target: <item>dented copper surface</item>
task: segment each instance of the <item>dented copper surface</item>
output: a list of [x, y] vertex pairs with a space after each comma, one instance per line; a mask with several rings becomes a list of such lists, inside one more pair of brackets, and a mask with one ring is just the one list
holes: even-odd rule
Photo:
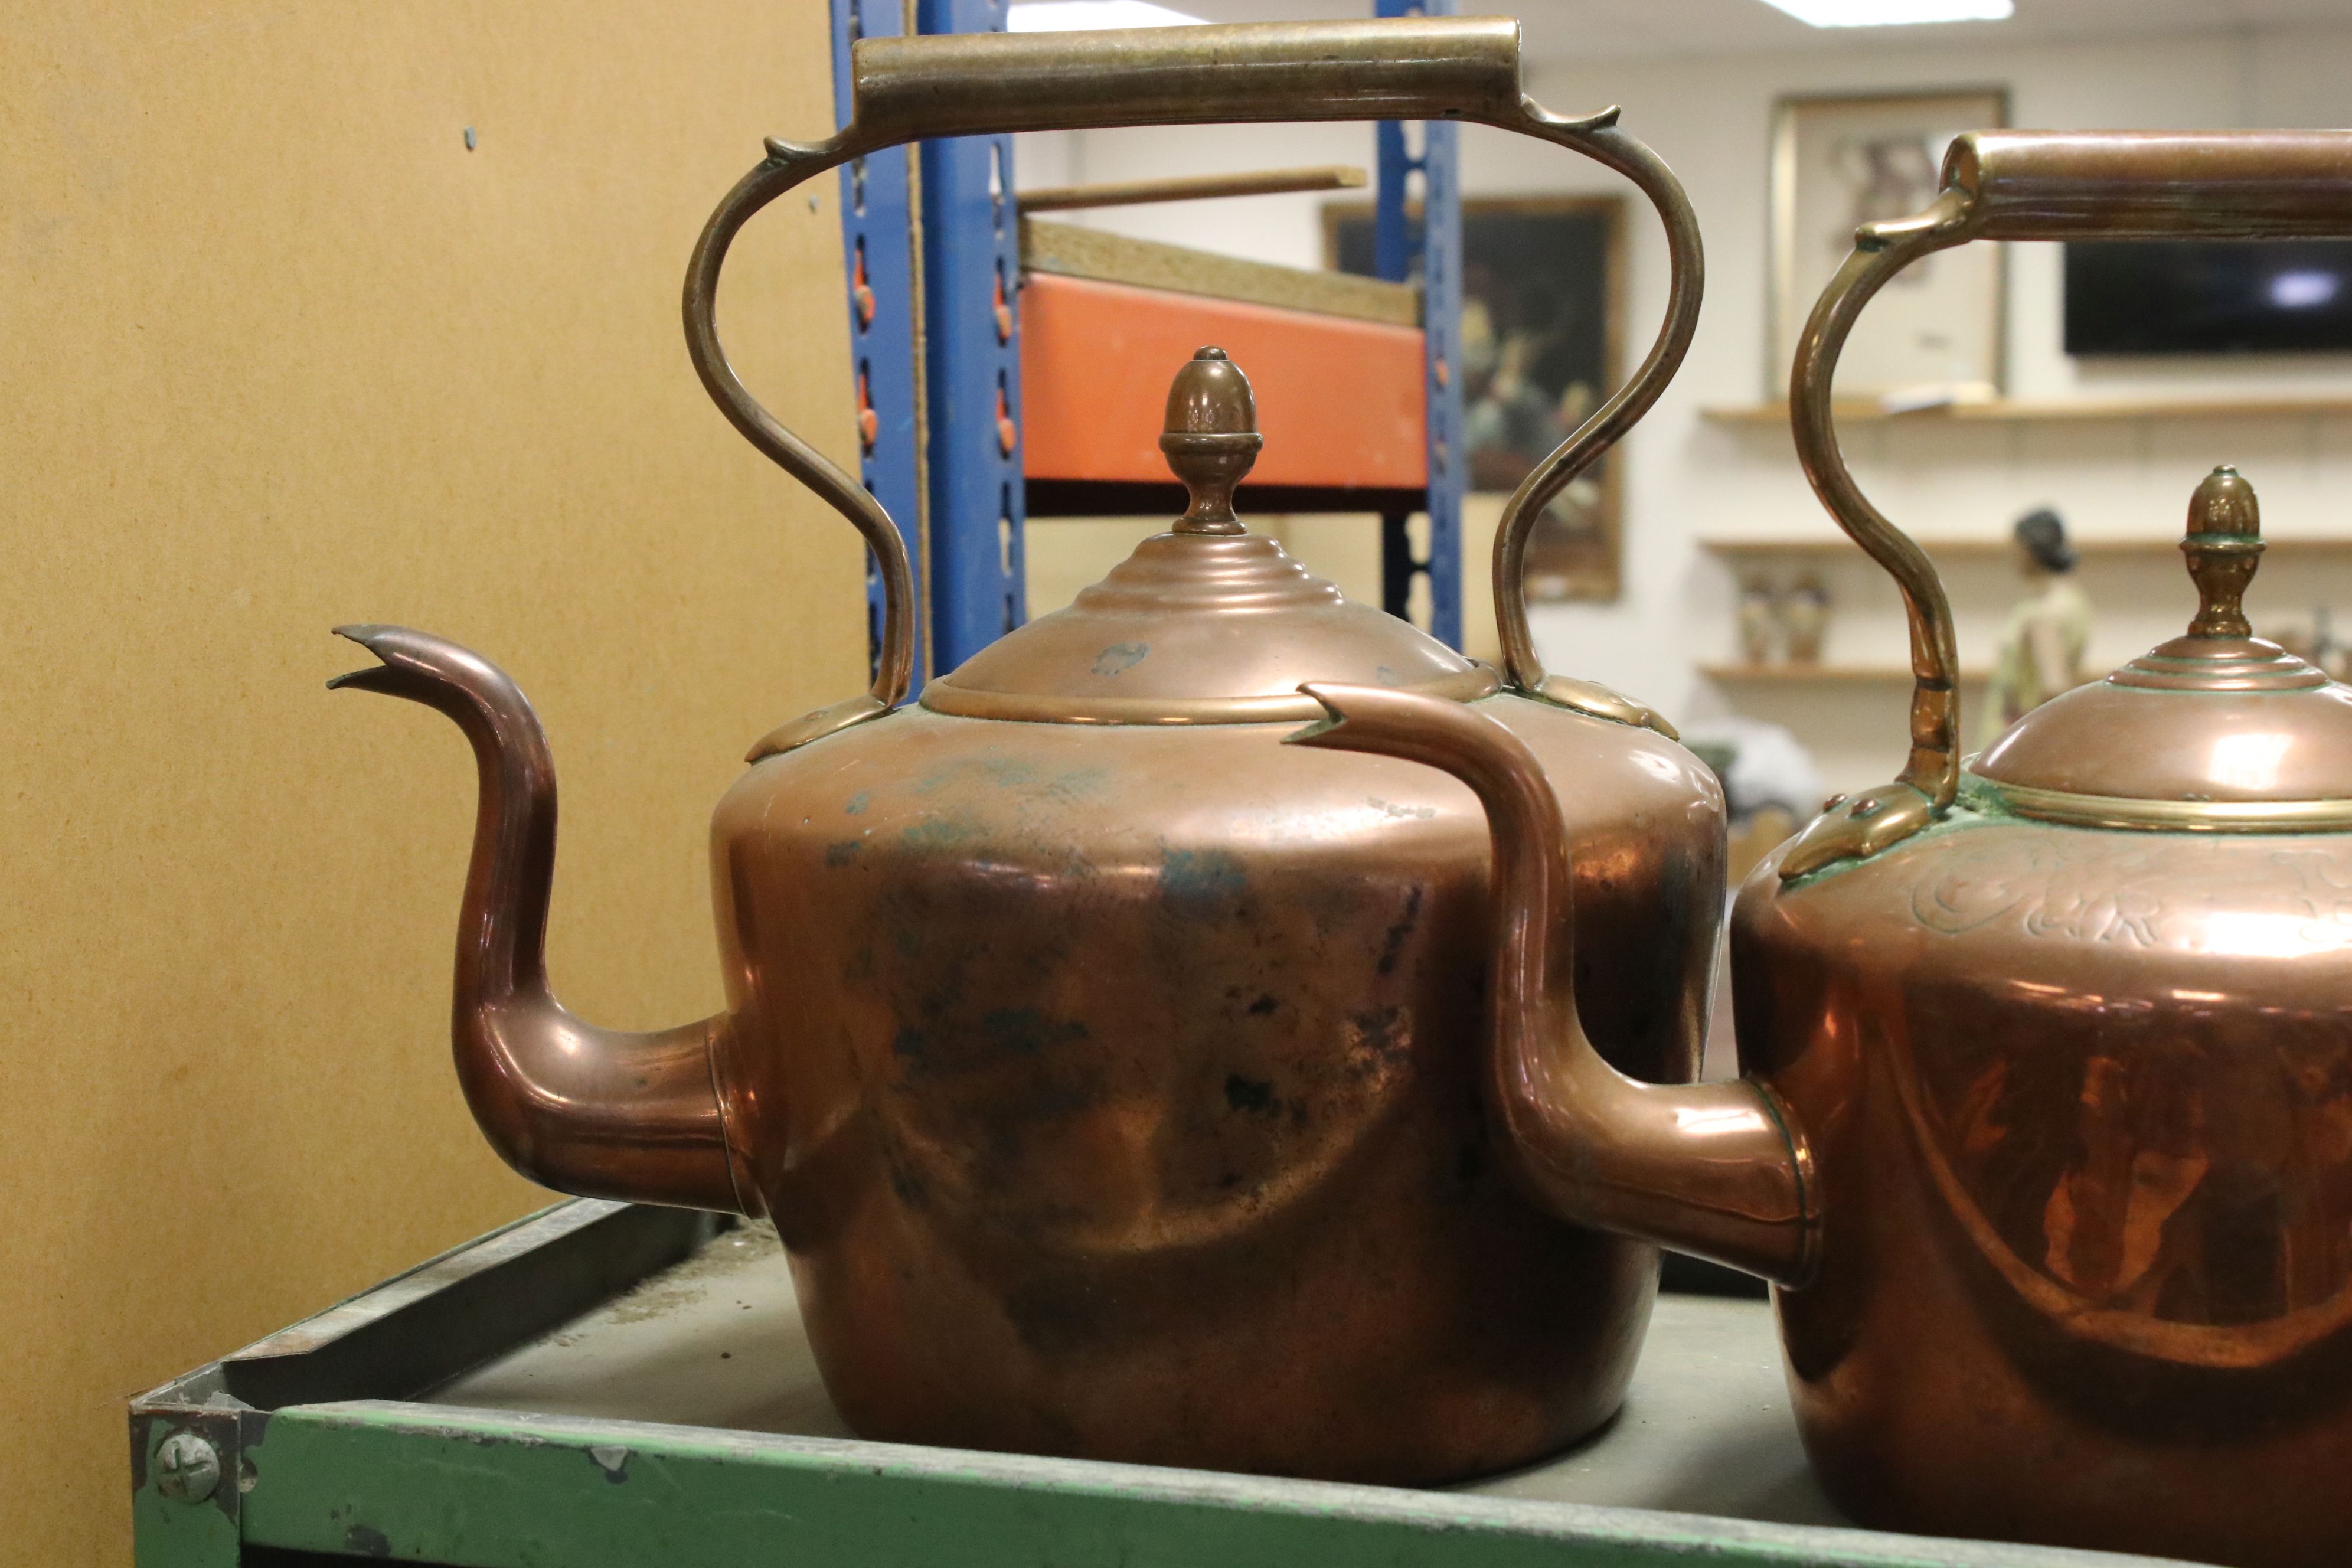
[[[1679, 362], [1698, 302], [1696, 229], [1672, 174], [1607, 114], [1563, 121], [1520, 97], [1513, 23], [1424, 20], [868, 41], [857, 46], [857, 116], [824, 144], [778, 144], [714, 215], [688, 273], [688, 342], [706, 385], [745, 436], [860, 526], [880, 560], [887, 614], [871, 690], [772, 732], [714, 813], [711, 845], [726, 1013], [658, 1036], [596, 1031], [553, 1002], [540, 953], [552, 868], [554, 784], [544, 740], [514, 684], [476, 656], [413, 631], [352, 629], [385, 663], [351, 681], [436, 705], [464, 726], [480, 758], [484, 791], [459, 951], [456, 1040], [460, 1071], [483, 1130], [519, 1169], [567, 1189], [773, 1215], [828, 1391], [860, 1434], [898, 1440], [1366, 1480], [1429, 1482], [1518, 1465], [1598, 1426], [1620, 1403], [1657, 1280], [1654, 1248], [1562, 1217], [1540, 1173], [1614, 1135], [1605, 1118], [1528, 1131], [1492, 1089], [1520, 1047], [1486, 1027], [1489, 830], [1470, 788], [1412, 762], [1284, 744], [1320, 708], [1301, 682], [1333, 680], [1474, 713], [1560, 790], [1546, 839], [1552, 912], [1574, 907], [1580, 939], [1557, 963], [1601, 1071], [1678, 1083], [1695, 1072], [1723, 872], [1722, 799], [1712, 774], [1635, 704], [1580, 682], [1548, 683], [1526, 639], [1517, 554], [1535, 513], [1653, 401]], [[1509, 669], [1493, 670], [1340, 594], [1244, 526], [1232, 503], [1260, 443], [1242, 370], [1209, 348], [1178, 372], [1162, 445], [1192, 504], [1101, 584], [931, 682], [910, 705], [910, 584], [897, 530], [866, 493], [761, 410], [725, 363], [711, 313], [728, 242], [759, 206], [845, 158], [926, 132], [1289, 116], [1375, 119], [1401, 113], [1485, 119], [1585, 152], [1633, 178], [1666, 216], [1675, 273], [1665, 325], [1644, 369], [1538, 471], [1497, 538]], [[1786, 1252], [1788, 1193], [1732, 1191], [1696, 1238], [1741, 1259]], [[1757, 1102], [1693, 1092], [1741, 1148], [1762, 1135]], [[1623, 1201], [1655, 1209], [1631, 1164]]]

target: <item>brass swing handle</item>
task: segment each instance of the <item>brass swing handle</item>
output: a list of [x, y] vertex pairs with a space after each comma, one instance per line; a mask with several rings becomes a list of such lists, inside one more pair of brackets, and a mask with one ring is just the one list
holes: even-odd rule
[[1908, 762], [1895, 782], [1846, 801], [1812, 822], [1781, 858], [1780, 876], [1793, 879], [1846, 858], [1866, 858], [1930, 825], [1956, 798], [1959, 770], [1955, 642], [1948, 598], [1926, 553], [1864, 496], [1845, 465], [1833, 426], [1832, 385], [1839, 355], [1862, 309], [1890, 279], [1916, 258], [1976, 239], [2273, 238], [2352, 235], [2352, 131], [2248, 131], [2242, 132], [1979, 132], [1957, 137], [1945, 156], [1940, 194], [1916, 216], [1861, 227], [1853, 249], [1818, 300], [1798, 342], [1789, 388], [1798, 457], [1814, 490], [1843, 531], [1895, 578], [1906, 605], [1915, 680]]
[[[715, 332], [715, 300], [719, 272], [735, 233], [759, 210], [809, 179], [852, 159], [922, 137], [1138, 125], [1286, 121], [1454, 120], [1487, 124], [1569, 146], [1624, 174], [1653, 202], [1667, 229], [1673, 277], [1664, 326], [1633, 377], [1535, 468], [1509, 501], [1497, 531], [1494, 569], [1497, 616], [1510, 684], [1540, 694], [1547, 683], [1529, 636], [1521, 583], [1528, 536], [1543, 508], [1649, 409], [1678, 367], [1694, 331], [1704, 280], [1697, 223], [1677, 180], [1649, 148], [1618, 128], [1616, 109], [1577, 119], [1550, 115], [1520, 91], [1518, 27], [1512, 18], [1415, 18], [1370, 21], [1253, 24], [1069, 34], [976, 34], [865, 39], [853, 46], [854, 110], [848, 124], [823, 142], [767, 142], [767, 156], [720, 201], [696, 246], [685, 284], [684, 316], [690, 355], [706, 388], [740, 433], [857, 527], [880, 563], [886, 613], [877, 671], [868, 693], [785, 725], [754, 748], [762, 755], [883, 713], [907, 694], [912, 674], [914, 608], [907, 552], [887, 512], [856, 479], [778, 422], [738, 379]], [[1643, 722], [1647, 710], [1583, 683], [1553, 682], [1553, 699]]]

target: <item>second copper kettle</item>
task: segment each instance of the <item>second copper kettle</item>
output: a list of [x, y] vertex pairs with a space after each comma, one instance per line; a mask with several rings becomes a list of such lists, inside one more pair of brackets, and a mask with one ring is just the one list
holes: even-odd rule
[[[1910, 260], [1964, 240], [2352, 234], [2352, 132], [1979, 132], [1955, 141], [1937, 203], [1916, 218], [1869, 226], [1811, 319], [1792, 374], [1791, 409], [1809, 476], [1840, 524], [1896, 578], [1910, 615], [1915, 679], [1908, 762], [1895, 780], [1839, 801], [1761, 865], [1738, 894], [1730, 944], [1744, 1089], [1787, 1130], [1805, 1197], [1801, 1242], [1772, 1275], [1800, 1432], [1827, 1492], [1859, 1521], [1884, 1528], [2140, 1552], [2264, 1568], [2323, 1568], [2352, 1552], [2352, 690], [2252, 633], [2241, 604], [2263, 550], [2252, 486], [2227, 468], [2197, 486], [2182, 547], [2198, 601], [2182, 636], [2023, 717], [1980, 757], [1960, 757], [1952, 617], [1927, 556], [1864, 498], [1837, 451], [1830, 393], [1838, 353], [1864, 302]], [[1499, 1091], [1537, 1125], [1593, 1102], [1655, 1139], [1656, 1163], [1611, 1212], [1540, 1164], [1529, 1175], [1567, 1214], [1654, 1236], [1659, 1207], [1687, 1228], [1699, 1179], [1754, 1202], [1778, 1195], [1788, 1167], [1727, 1114], [1712, 1159], [1685, 1092], [1631, 1084], [1587, 1046], [1562, 882], [1584, 868], [1559, 829], [1543, 771], [1517, 740], [1468, 710], [1402, 692], [1316, 689], [1339, 723], [1300, 739], [1429, 759], [1478, 788], [1497, 841], [1494, 1021], [1524, 1070]]]

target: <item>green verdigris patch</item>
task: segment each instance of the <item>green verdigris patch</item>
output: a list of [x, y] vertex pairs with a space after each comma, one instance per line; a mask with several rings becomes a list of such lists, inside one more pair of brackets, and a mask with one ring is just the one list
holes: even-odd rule
[[1141, 661], [1150, 653], [1149, 644], [1125, 642], [1111, 645], [1102, 649], [1091, 664], [1089, 672], [1098, 677], [1117, 677]]
[[1247, 875], [1244, 863], [1234, 855], [1224, 850], [1163, 848], [1160, 876], [1163, 894], [1172, 905], [1204, 905], [1240, 896], [1246, 889]]

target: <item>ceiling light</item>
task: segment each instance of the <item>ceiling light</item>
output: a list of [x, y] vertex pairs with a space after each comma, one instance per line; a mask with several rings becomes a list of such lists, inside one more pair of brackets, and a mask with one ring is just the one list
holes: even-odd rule
[[1014, 33], [1082, 31], [1202, 25], [1203, 19], [1141, 0], [1036, 0], [1011, 5], [1007, 13], [1008, 30]]
[[2342, 280], [2336, 273], [2322, 270], [2295, 270], [2279, 273], [2271, 278], [2268, 291], [2273, 303], [2282, 309], [2295, 310], [2317, 308], [2330, 303], [2338, 293]]
[[1997, 21], [2010, 18], [2014, 13], [2014, 0], [1766, 0], [1767, 4], [1815, 27], [1853, 27], [1969, 21]]

